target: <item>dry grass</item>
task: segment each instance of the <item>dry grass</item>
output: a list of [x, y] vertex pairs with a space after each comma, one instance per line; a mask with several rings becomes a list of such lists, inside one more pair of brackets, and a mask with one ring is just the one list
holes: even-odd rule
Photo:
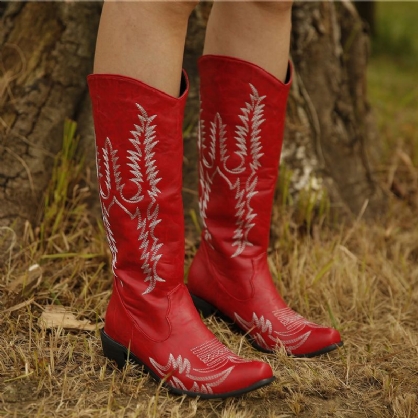
[[[234, 350], [250, 357], [261, 357], [272, 365], [278, 378], [274, 385], [242, 398], [225, 401], [198, 401], [170, 396], [132, 366], [120, 373], [102, 357], [97, 332], [71, 331], [57, 327], [47, 331], [38, 321], [45, 305], [60, 304], [69, 308], [76, 316], [100, 325], [110, 291], [109, 259], [102, 231], [81, 216], [77, 231], [48, 241], [67, 241], [68, 252], [99, 255], [83, 258], [78, 256], [49, 259], [29, 238], [25, 246], [9, 250], [1, 281], [2, 303], [0, 348], [1, 400], [0, 413], [6, 416], [117, 416], [183, 417], [206, 416], [220, 417], [341, 416], [383, 416], [414, 417], [418, 415], [416, 391], [418, 384], [417, 344], [418, 340], [418, 236], [417, 222], [401, 202], [382, 225], [367, 226], [360, 221], [351, 226], [338, 228], [323, 227], [315, 237], [300, 236], [299, 228], [285, 211], [276, 211], [277, 252], [271, 259], [281, 289], [293, 307], [315, 320], [333, 324], [341, 330], [346, 343], [345, 348], [336, 353], [316, 359], [293, 359], [280, 352], [275, 355], [261, 355], [253, 350], [241, 336], [233, 334], [222, 322], [211, 319], [207, 324]], [[42, 277], [37, 274], [25, 274], [28, 266], [36, 262], [41, 263]], [[22, 274], [28, 280], [23, 289], [21, 284]]]
[[[45, 328], [40, 318], [47, 305], [60, 305], [67, 308], [80, 320], [87, 319], [98, 328], [102, 322], [111, 287], [110, 257], [100, 225], [87, 217], [84, 202], [86, 190], [76, 185], [76, 177], [67, 176], [62, 190], [71, 190], [69, 199], [51, 198], [48, 204], [57, 206], [51, 213], [62, 213], [60, 228], [56, 228], [55, 218], [45, 218], [40, 228], [33, 230], [28, 226], [22, 244], [13, 246], [13, 232], [2, 229], [2, 258], [0, 340], [0, 415], [42, 417], [60, 416], [193, 417], [345, 417], [370, 416], [417, 417], [418, 364], [416, 360], [418, 349], [418, 222], [409, 204], [401, 200], [392, 202], [390, 213], [380, 224], [368, 225], [361, 220], [337, 227], [324, 223], [321, 217], [314, 218], [311, 234], [301, 233], [301, 225], [290, 208], [278, 207], [274, 214], [274, 248], [270, 260], [278, 286], [293, 308], [315, 320], [334, 325], [342, 332], [346, 344], [343, 350], [315, 359], [293, 359], [280, 352], [275, 355], [260, 355], [239, 335], [233, 334], [225, 324], [213, 318], [206, 323], [232, 349], [248, 357], [261, 358], [271, 364], [278, 381], [269, 387], [241, 398], [222, 401], [204, 401], [171, 396], [131, 365], [121, 373], [102, 357], [97, 331], [68, 330], [61, 327]], [[76, 173], [64, 156], [56, 165]], [[189, 244], [188, 255], [192, 258], [194, 246]], [[51, 188], [57, 188], [56, 179]]]
[[[65, 149], [58, 159], [42, 223], [35, 230], [27, 225], [23, 239], [17, 241], [12, 229], [0, 229], [0, 417], [203, 417], [241, 418], [258, 417], [418, 417], [417, 395], [418, 381], [418, 281], [417, 153], [416, 107], [412, 108], [418, 96], [404, 104], [403, 111], [388, 118], [391, 102], [385, 107], [379, 96], [382, 76], [380, 65], [372, 69], [381, 120], [379, 126], [388, 149], [380, 158], [380, 183], [395, 194], [385, 219], [376, 224], [367, 224], [360, 219], [346, 224], [329, 222], [326, 209], [315, 214], [310, 210], [277, 206], [274, 213], [272, 249], [270, 261], [277, 285], [292, 307], [313, 320], [336, 326], [345, 338], [345, 348], [316, 359], [293, 359], [280, 352], [273, 356], [257, 353], [240, 335], [234, 334], [224, 323], [213, 318], [205, 322], [233, 350], [249, 357], [263, 359], [271, 364], [278, 379], [273, 385], [241, 398], [222, 401], [206, 401], [172, 396], [132, 365], [120, 372], [102, 356], [98, 335], [110, 293], [111, 283], [110, 256], [100, 222], [88, 217], [85, 202], [89, 190], [81, 186], [82, 164], [78, 163], [68, 142], [73, 142], [73, 126], [67, 125]], [[68, 322], [48, 329], [40, 318], [49, 305], [64, 307], [75, 316], [72, 327], [83, 327], [86, 319], [96, 330], [67, 329]], [[406, 76], [401, 83], [409, 97], [415, 82], [415, 76]], [[195, 250], [195, 242], [187, 242], [188, 266]], [[400, 94], [399, 84], [393, 87], [393, 94]], [[309, 235], [304, 227], [308, 218], [310, 224]]]

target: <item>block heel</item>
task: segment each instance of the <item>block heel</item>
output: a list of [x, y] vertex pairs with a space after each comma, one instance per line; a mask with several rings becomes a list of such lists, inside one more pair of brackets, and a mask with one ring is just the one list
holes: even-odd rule
[[122, 369], [125, 365], [127, 361], [128, 357], [127, 349], [123, 346], [112, 339], [107, 335], [103, 329], [101, 329], [100, 332], [101, 339], [104, 356], [110, 360], [115, 361], [119, 369]]
[[190, 293], [194, 304], [197, 310], [206, 318], [218, 312], [217, 308], [209, 303], [198, 297]]

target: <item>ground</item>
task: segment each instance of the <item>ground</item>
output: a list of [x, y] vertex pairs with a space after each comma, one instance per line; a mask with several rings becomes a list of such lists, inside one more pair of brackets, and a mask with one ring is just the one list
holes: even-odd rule
[[[382, 149], [373, 155], [378, 180], [390, 198], [388, 213], [377, 222], [367, 222], [360, 217], [350, 220], [338, 216], [326, 205], [307, 211], [306, 207], [285, 205], [280, 187], [273, 217], [270, 263], [277, 286], [292, 307], [312, 320], [337, 327], [345, 340], [344, 348], [324, 356], [312, 359], [294, 359], [280, 351], [273, 355], [260, 354], [253, 349], [242, 336], [232, 332], [228, 325], [215, 318], [206, 320], [209, 327], [234, 351], [251, 358], [260, 358], [270, 363], [277, 378], [274, 384], [244, 397], [222, 401], [206, 401], [172, 396], [132, 365], [120, 372], [102, 356], [98, 335], [111, 289], [110, 258], [100, 221], [89, 217], [85, 206], [88, 190], [78, 184], [84, 167], [73, 158], [73, 149], [68, 149], [58, 158], [43, 219], [37, 227], [26, 226], [23, 240], [16, 241], [12, 230], [1, 229], [0, 245], [0, 416], [23, 417], [221, 417], [417, 417], [418, 350], [418, 148], [416, 63], [417, 46], [411, 39], [418, 39], [412, 16], [413, 3], [399, 7], [389, 3], [379, 7], [379, 37], [369, 71], [369, 94], [376, 111]], [[46, 306], [64, 309], [68, 313], [60, 327], [48, 327]], [[186, 241], [187, 252], [186, 271], [198, 243], [193, 236]], [[403, 9], [404, 26], [391, 23]], [[69, 124], [64, 143], [72, 143], [73, 133]], [[90, 331], [74, 329], [84, 327], [90, 325]]]

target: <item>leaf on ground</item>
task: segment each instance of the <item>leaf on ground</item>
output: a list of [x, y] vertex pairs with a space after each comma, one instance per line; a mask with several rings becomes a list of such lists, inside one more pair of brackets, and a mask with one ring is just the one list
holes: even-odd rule
[[37, 264], [32, 264], [26, 272], [18, 277], [6, 286], [6, 289], [11, 292], [18, 293], [24, 289], [28, 290], [33, 288], [39, 286], [42, 278], [42, 268]]
[[98, 326], [95, 324], [91, 324], [89, 320], [80, 320], [75, 317], [73, 313], [68, 310], [65, 307], [52, 305], [50, 306], [46, 306], [43, 311], [39, 320], [39, 325], [40, 327], [49, 329], [54, 328], [61, 327], [64, 329], [80, 330], [91, 331], [96, 330]]
[[2, 314], [8, 312], [12, 312], [20, 309], [31, 304], [34, 300], [33, 296], [32, 298], [30, 298], [30, 299], [12, 306], [6, 309], [1, 312]]

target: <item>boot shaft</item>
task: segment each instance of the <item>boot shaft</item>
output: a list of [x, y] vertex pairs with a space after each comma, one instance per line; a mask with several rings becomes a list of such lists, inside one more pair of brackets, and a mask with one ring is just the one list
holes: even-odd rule
[[183, 282], [184, 246], [183, 212], [181, 198], [182, 168], [182, 122], [187, 89], [185, 76], [184, 93], [178, 100], [135, 80], [115, 75], [92, 75], [89, 79], [96, 135], [98, 172], [103, 219], [113, 259], [112, 263], [115, 276], [113, 291], [106, 314], [105, 327], [101, 334], [105, 355], [122, 367], [129, 359], [150, 372], [155, 379], [175, 393], [206, 398], [237, 396], [268, 384], [274, 380], [270, 365], [256, 361], [248, 361], [235, 355], [222, 345], [204, 325]]
[[132, 304], [136, 304], [138, 295], [154, 293], [157, 286], [165, 293], [183, 281], [184, 243], [183, 213], [181, 196], [183, 152], [182, 129], [183, 114], [188, 88], [186, 75], [183, 76], [182, 96], [177, 99], [134, 79], [117, 75], [95, 74], [88, 77], [89, 87], [92, 103], [96, 137], [97, 165], [103, 219], [112, 256], [112, 265], [115, 276], [126, 292], [132, 295]]
[[199, 60], [199, 68], [201, 79], [201, 105], [199, 147], [200, 160], [199, 175], [200, 210], [204, 225], [203, 238], [214, 248], [224, 254], [235, 257], [241, 254], [254, 255], [266, 251], [268, 244], [272, 204], [282, 146], [287, 97], [290, 86], [290, 66], [286, 84], [284, 84], [261, 68], [253, 64], [234, 58], [207, 55]]

